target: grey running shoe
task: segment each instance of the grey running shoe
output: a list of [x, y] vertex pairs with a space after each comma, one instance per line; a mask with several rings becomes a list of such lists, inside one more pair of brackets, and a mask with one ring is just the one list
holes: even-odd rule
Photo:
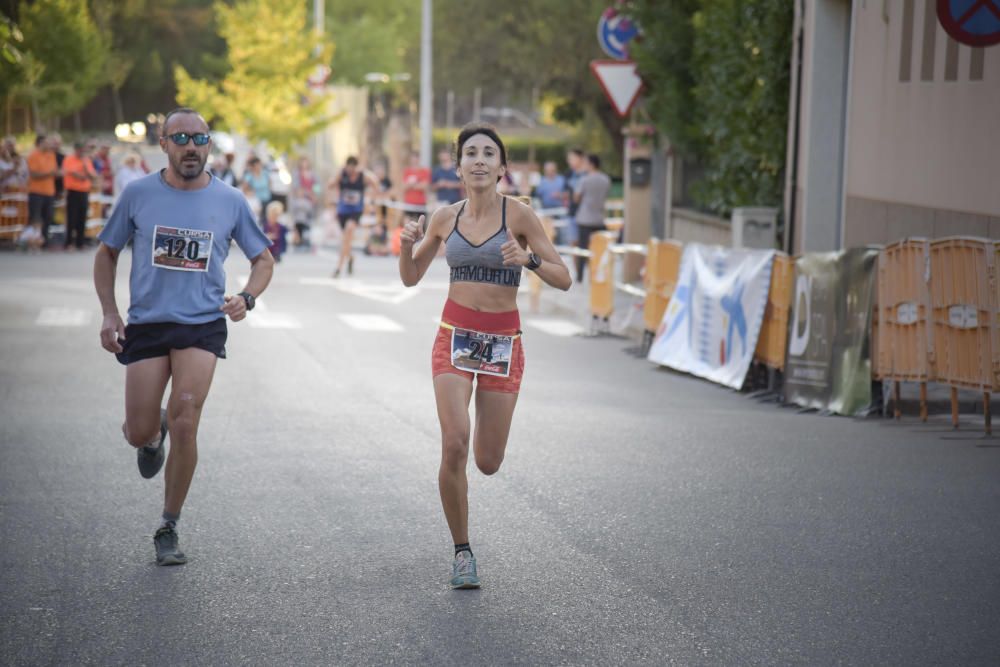
[[154, 543], [156, 551], [156, 561], [158, 565], [164, 566], [185, 564], [187, 561], [186, 556], [178, 549], [178, 536], [172, 523], [158, 529], [154, 536]]
[[475, 557], [468, 551], [463, 550], [458, 553], [453, 561], [452, 576], [450, 580], [450, 584], [453, 589], [471, 589], [480, 587], [480, 581], [477, 573], [477, 569]]
[[159, 443], [157, 447], [141, 447], [137, 449], [137, 462], [140, 473], [143, 478], [149, 479], [155, 476], [161, 469], [165, 459], [165, 446], [167, 431], [167, 422], [166, 411], [161, 408], [161, 423]]

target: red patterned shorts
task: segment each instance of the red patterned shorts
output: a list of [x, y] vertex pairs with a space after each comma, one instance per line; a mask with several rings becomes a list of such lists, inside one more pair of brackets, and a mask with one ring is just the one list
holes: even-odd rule
[[[520, 333], [520, 322], [518, 310], [496, 313], [482, 312], [464, 307], [448, 298], [441, 317], [442, 322], [453, 326], [482, 332], [511, 335]], [[508, 377], [478, 374], [478, 386], [480, 390], [518, 394], [526, 362], [521, 337], [514, 339], [510, 369]], [[449, 373], [466, 377], [471, 383], [477, 374], [455, 368], [451, 361], [451, 351], [452, 331], [444, 327], [440, 327], [432, 349], [432, 376], [436, 377], [444, 373]]]

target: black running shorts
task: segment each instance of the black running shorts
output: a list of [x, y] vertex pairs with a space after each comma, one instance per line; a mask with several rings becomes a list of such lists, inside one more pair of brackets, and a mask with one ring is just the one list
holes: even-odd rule
[[200, 324], [156, 323], [127, 325], [125, 329], [125, 339], [122, 343], [123, 352], [116, 354], [118, 361], [125, 365], [142, 360], [156, 357], [169, 356], [170, 350], [194, 347], [211, 352], [220, 358], [226, 359], [227, 325], [224, 317], [211, 322]]

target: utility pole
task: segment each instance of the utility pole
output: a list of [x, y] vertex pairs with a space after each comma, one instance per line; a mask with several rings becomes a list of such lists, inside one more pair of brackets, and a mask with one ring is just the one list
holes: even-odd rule
[[420, 160], [422, 165], [428, 168], [431, 164], [432, 138], [433, 124], [433, 92], [432, 69], [432, 0], [423, 0], [422, 6], [421, 61], [420, 104]]
[[[326, 129], [322, 129], [314, 135], [312, 140], [313, 154], [313, 168], [320, 177], [320, 182], [325, 183], [326, 173], [326, 166], [325, 162], [326, 154]], [[314, 0], [313, 15], [314, 27], [314, 31], [317, 37], [323, 37], [325, 26], [325, 0]], [[321, 47], [317, 45], [317, 54]]]

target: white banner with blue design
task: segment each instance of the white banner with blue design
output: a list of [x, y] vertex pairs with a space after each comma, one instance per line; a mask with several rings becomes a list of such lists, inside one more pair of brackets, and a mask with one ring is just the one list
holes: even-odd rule
[[685, 246], [679, 272], [678, 282], [648, 355], [650, 361], [713, 381], [735, 389], [741, 388], [753, 357], [766, 307], [775, 252], [771, 250], [733, 249], [692, 243]]

